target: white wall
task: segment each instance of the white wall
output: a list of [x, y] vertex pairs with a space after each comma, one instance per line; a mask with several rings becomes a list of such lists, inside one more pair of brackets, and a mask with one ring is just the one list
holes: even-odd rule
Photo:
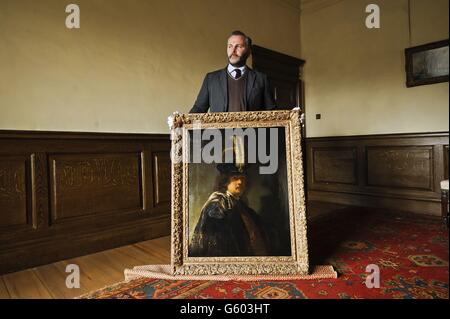
[[[382, 0], [369, 2], [359, 0], [304, 1], [302, 5], [301, 20], [301, 58], [306, 60], [304, 77], [306, 86], [307, 133], [308, 137], [397, 133], [449, 131], [449, 111], [448, 82], [430, 85], [406, 88], [404, 48], [448, 38], [448, 0], [411, 0], [408, 11], [408, 0]], [[366, 13], [365, 8], [370, 2], [380, 6], [381, 29], [366, 29], [365, 24]], [[316, 113], [321, 113], [322, 119], [315, 120]]]
[[[226, 66], [226, 41], [231, 30], [240, 29], [249, 34], [257, 44], [298, 57], [300, 52], [299, 9], [297, 0], [150, 0], [76, 0], [72, 1], [52, 0], [0, 0], [0, 129], [111, 132], [168, 133], [166, 118], [175, 110], [187, 112], [193, 104], [206, 72]], [[69, 3], [79, 4], [81, 12], [81, 29], [68, 30], [65, 26], [65, 6]]]

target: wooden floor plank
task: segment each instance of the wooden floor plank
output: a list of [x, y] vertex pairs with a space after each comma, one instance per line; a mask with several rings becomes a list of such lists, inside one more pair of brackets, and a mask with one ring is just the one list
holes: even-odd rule
[[66, 261], [62, 261], [48, 265], [37, 267], [35, 271], [36, 274], [48, 289], [53, 298], [61, 299], [62, 298], [73, 298], [90, 291], [89, 289], [84, 287], [81, 284], [84, 280], [83, 279], [83, 273], [80, 268], [80, 287], [81, 288], [68, 288], [66, 285], [66, 277], [71, 274], [66, 271], [66, 267], [69, 263]]
[[[124, 280], [124, 270], [136, 266], [152, 264], [165, 264], [170, 263], [170, 237], [165, 237], [112, 249], [93, 254], [70, 259], [10, 274], [7, 274], [0, 278], [0, 298], [73, 298], [84, 294]], [[79, 266], [80, 272], [80, 288], [75, 288], [71, 289], [66, 287], [66, 279], [69, 273], [66, 273], [66, 266], [70, 264], [75, 264]]]
[[79, 266], [81, 275], [80, 282], [80, 287], [79, 291], [83, 293], [99, 289], [112, 284], [123, 280], [123, 269], [115, 269], [104, 255], [104, 252], [94, 254], [76, 258], [67, 261], [67, 263], [75, 264]]
[[11, 298], [8, 291], [3, 279], [3, 276], [0, 276], [0, 299], [9, 299]]
[[132, 245], [142, 250], [147, 254], [153, 257], [154, 262], [151, 263], [160, 264], [169, 264], [170, 262], [170, 245], [168, 246], [163, 243], [160, 245], [154, 242], [150, 242], [146, 241], [148, 242], [143, 242]]
[[6, 286], [10, 294], [11, 298], [21, 298], [32, 299], [36, 298], [43, 299], [48, 299], [52, 298], [51, 294], [45, 286], [34, 272], [34, 268], [18, 272], [4, 275], [3, 278]]
[[[121, 269], [122, 279], [123, 281], [124, 277], [123, 271], [126, 269], [132, 268], [137, 265], [141, 265], [142, 263], [142, 258], [139, 258], [139, 256], [130, 256], [130, 254], [127, 254], [122, 251], [124, 250], [115, 250], [113, 251], [105, 251], [105, 255], [107, 259], [119, 269]], [[149, 256], [144, 258], [151, 260], [150, 254]]]
[[170, 236], [165, 236], [167, 237], [162, 237], [152, 241], [146, 241], [138, 243], [139, 244], [144, 245], [149, 247], [153, 247], [154, 250], [158, 250], [162, 252], [167, 253], [170, 255], [170, 251], [171, 245]]
[[122, 260], [124, 263], [127, 259], [131, 262], [130, 266], [145, 265], [149, 264], [160, 263], [158, 258], [132, 245], [131, 246], [121, 247], [109, 252], [105, 252], [112, 258], [116, 260]]
[[153, 253], [158, 253], [164, 255], [170, 256], [170, 250], [171, 246], [170, 239], [168, 241], [168, 237], [162, 237], [164, 238], [159, 238], [156, 240], [152, 240], [141, 242], [134, 244], [135, 246], [139, 246]]

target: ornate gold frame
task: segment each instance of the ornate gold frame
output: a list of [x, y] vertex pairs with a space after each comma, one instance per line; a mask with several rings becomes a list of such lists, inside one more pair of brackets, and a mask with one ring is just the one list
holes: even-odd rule
[[172, 226], [171, 259], [172, 270], [175, 275], [274, 275], [303, 275], [308, 273], [308, 257], [306, 213], [304, 190], [304, 178], [302, 160], [300, 111], [295, 109], [290, 111], [269, 111], [195, 114], [174, 114], [171, 135], [173, 156], [186, 156], [187, 145], [185, 137], [189, 129], [193, 129], [193, 124], [196, 120], [201, 121], [202, 128], [213, 128], [284, 127], [286, 134], [286, 154], [290, 228], [291, 236], [291, 256], [245, 257], [188, 257], [187, 251], [188, 245], [188, 211], [189, 207], [188, 170], [188, 164], [185, 160], [181, 163], [172, 162]]

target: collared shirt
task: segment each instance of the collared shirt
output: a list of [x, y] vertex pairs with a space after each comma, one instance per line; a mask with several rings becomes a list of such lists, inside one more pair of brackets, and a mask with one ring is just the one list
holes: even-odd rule
[[241, 71], [241, 76], [244, 75], [245, 71], [246, 71], [246, 67], [245, 65], [241, 67], [237, 68], [233, 66], [230, 64], [228, 64], [227, 70], [230, 75], [235, 79], [236, 78], [236, 74], [235, 70], [238, 69], [242, 70]]

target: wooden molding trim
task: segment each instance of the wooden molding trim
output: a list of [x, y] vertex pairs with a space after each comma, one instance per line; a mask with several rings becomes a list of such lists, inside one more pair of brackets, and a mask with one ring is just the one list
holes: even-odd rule
[[58, 131], [43, 131], [21, 130], [0, 130], [0, 139], [108, 139], [131, 140], [161, 140], [170, 139], [170, 134], [140, 133], [124, 133], [80, 132]]
[[424, 214], [440, 215], [440, 191], [439, 184], [441, 180], [448, 179], [448, 154], [449, 132], [435, 132], [431, 133], [392, 134], [306, 138], [306, 154], [308, 199], [359, 206], [373, 206], [390, 208]]

